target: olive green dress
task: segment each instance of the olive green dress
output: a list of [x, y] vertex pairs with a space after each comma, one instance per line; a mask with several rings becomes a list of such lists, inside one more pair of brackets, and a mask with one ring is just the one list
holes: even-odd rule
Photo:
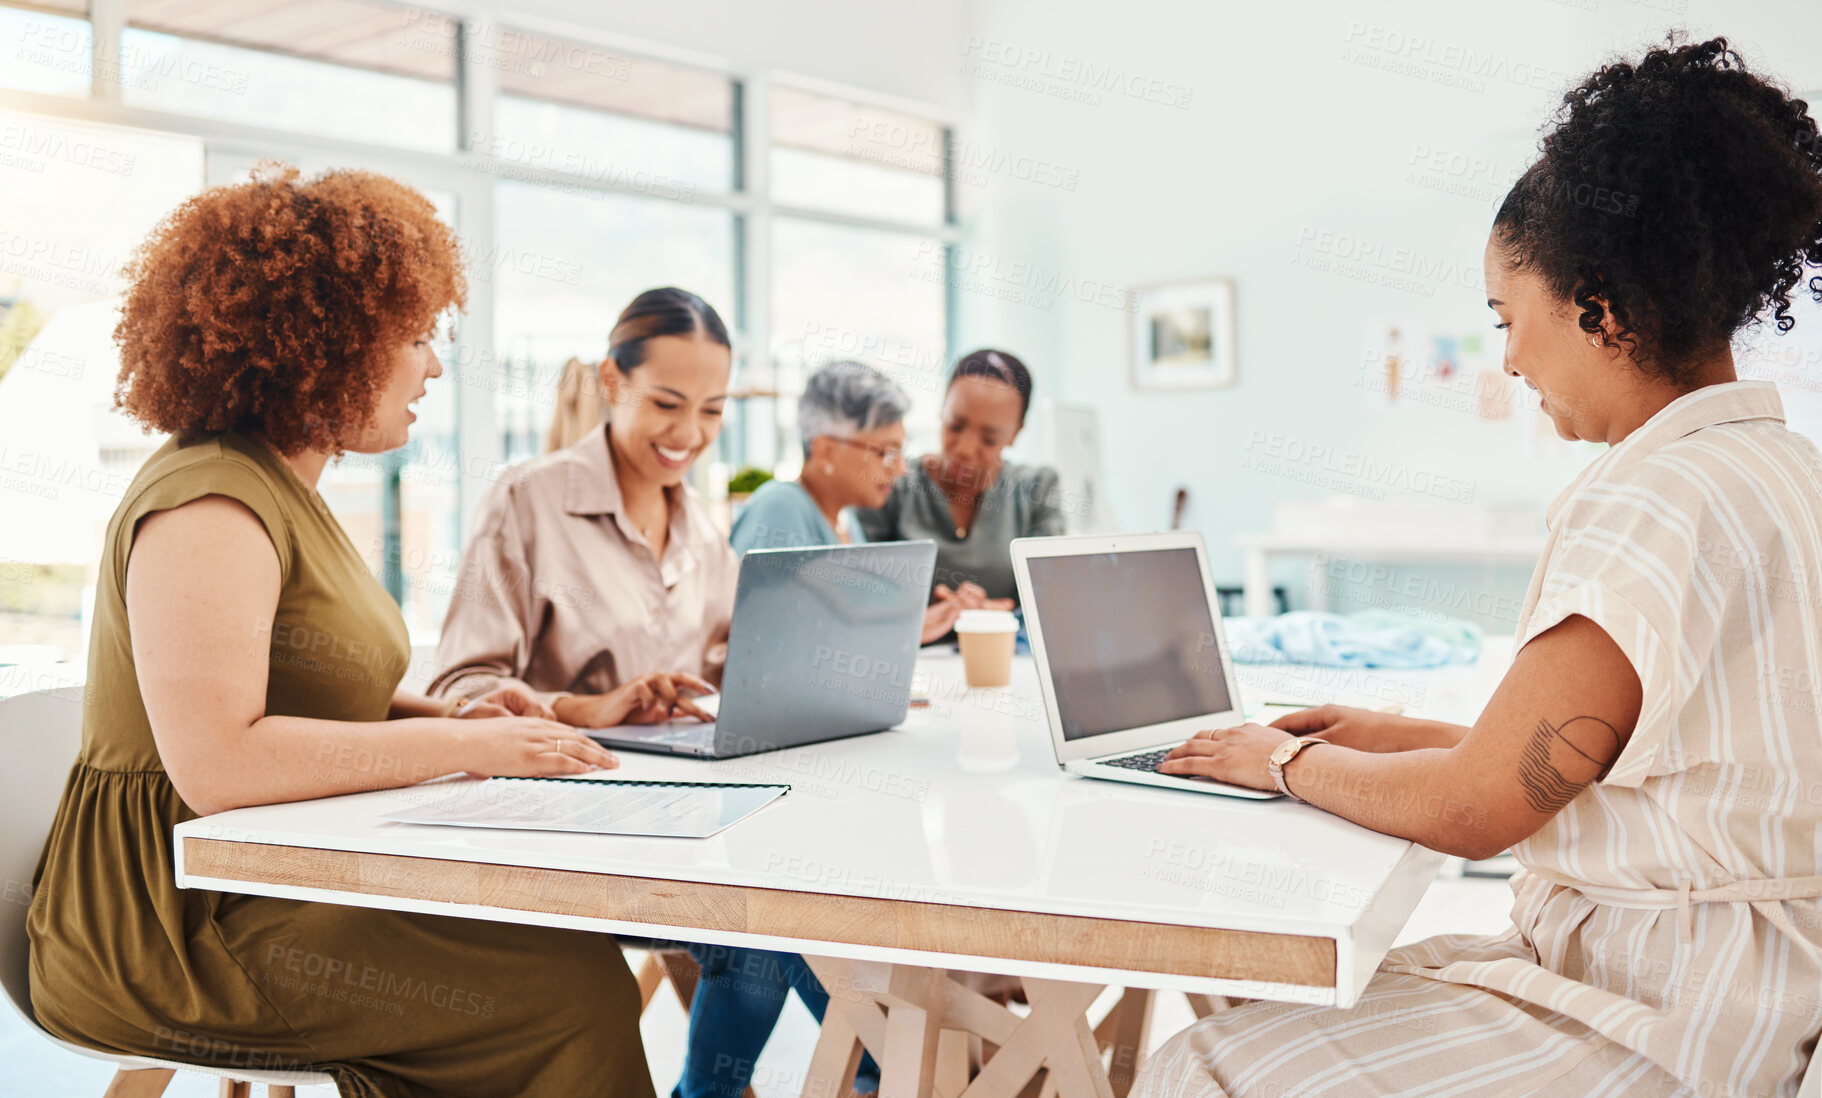
[[382, 721], [410, 657], [404, 620], [321, 500], [265, 443], [228, 434], [168, 443], [147, 460], [110, 522], [98, 584], [83, 720], [83, 739], [39, 868], [30, 916], [32, 1001], [39, 1023], [58, 1037], [89, 1047], [231, 1068], [325, 1070], [344, 1095], [650, 1095], [651, 1083], [638, 1031], [638, 992], [614, 939], [608, 935], [176, 888], [172, 828], [196, 814], [182, 801], [161, 765], [137, 684], [123, 594], [128, 554], [140, 518], [213, 493], [240, 501], [262, 521], [278, 554], [283, 585], [273, 621], [265, 712], [340, 721]]

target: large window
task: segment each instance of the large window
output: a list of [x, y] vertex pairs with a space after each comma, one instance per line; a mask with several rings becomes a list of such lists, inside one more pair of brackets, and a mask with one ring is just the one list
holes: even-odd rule
[[33, 11], [0, 6], [0, 88], [60, 96], [86, 96], [92, 83], [93, 30], [86, 18], [86, 0], [62, 0], [58, 2], [35, 5]]
[[497, 71], [501, 93], [493, 103], [493, 131], [471, 133], [471, 157], [481, 170], [495, 175], [493, 234], [475, 243], [470, 271], [492, 285], [499, 388], [495, 404], [503, 455], [510, 462], [542, 451], [560, 379], [570, 359], [593, 365], [605, 356], [608, 334], [620, 310], [641, 290], [673, 284], [700, 294], [736, 328], [736, 212], [722, 202], [698, 202], [699, 195], [728, 196], [737, 180], [734, 116], [738, 86], [726, 75], [508, 28], [487, 38], [489, 64]]
[[105, 527], [138, 466], [162, 442], [111, 408], [119, 360], [112, 341], [123, 283], [118, 271], [131, 250], [167, 211], [203, 183], [203, 148], [195, 139], [59, 120], [0, 109], [0, 340], [0, 665], [84, 659], [84, 627]]
[[734, 135], [736, 84], [725, 75], [581, 43], [507, 28], [487, 41], [489, 62], [497, 69], [500, 93], [493, 103], [493, 132], [471, 134], [471, 149], [505, 163], [557, 171], [593, 185], [607, 184], [640, 194], [690, 202], [697, 191], [728, 193], [737, 183]]
[[947, 220], [944, 182], [948, 140], [945, 128], [932, 121], [897, 111], [781, 84], [772, 91], [770, 170], [773, 196], [779, 203], [889, 221], [935, 225]]
[[[906, 423], [909, 447], [916, 453], [933, 448], [938, 437], [937, 418], [946, 363], [944, 290], [942, 282], [920, 279], [913, 263], [919, 255], [938, 257], [933, 269], [941, 271], [942, 242], [932, 238], [780, 216], [774, 224], [775, 290], [773, 297], [773, 330], [780, 391], [800, 394], [806, 376], [821, 364], [844, 360], [862, 361], [883, 370], [911, 396], [913, 406]], [[794, 403], [785, 400], [779, 412], [787, 462], [800, 458]]]
[[[115, 368], [110, 333], [120, 264], [161, 214], [205, 183], [238, 179], [265, 156], [296, 164], [306, 173], [356, 166], [400, 178], [429, 195], [463, 238], [471, 295], [405, 449], [386, 455], [349, 455], [326, 470], [320, 491], [402, 608], [417, 643], [433, 641], [446, 610], [468, 521], [501, 465], [542, 453], [566, 364], [598, 365], [616, 314], [642, 289], [676, 284], [701, 294], [722, 313], [736, 341], [736, 397], [717, 458], [694, 473], [711, 501], [723, 495], [729, 473], [750, 464], [793, 475], [798, 459], [793, 404], [808, 370], [850, 357], [886, 368], [915, 398], [911, 437], [926, 444], [935, 437], [935, 388], [947, 358], [945, 287], [916, 270], [955, 241], [946, 183], [948, 130], [917, 107], [762, 73], [739, 77], [683, 59], [646, 56], [584, 33], [470, 20], [391, 0], [119, 0], [90, 9], [87, 0], [1, 1], [0, 128], [0, 372], [0, 455], [5, 461], [0, 503], [9, 519], [42, 511], [57, 521], [7, 522], [0, 532], [0, 665], [25, 649], [80, 659], [84, 602], [113, 498], [88, 491], [83, 506], [40, 485], [52, 453], [121, 489], [157, 442], [105, 407]], [[64, 382], [63, 399], [86, 402], [80, 432], [37, 413]], [[86, 348], [81, 397], [71, 377], [73, 340]]]
[[127, 26], [120, 37], [117, 57], [96, 59], [117, 72], [122, 101], [130, 105], [343, 139], [434, 151], [456, 148], [455, 42], [424, 18], [422, 10], [366, 0], [126, 0]]
[[945, 241], [938, 231], [950, 220], [946, 181], [947, 130], [933, 121], [903, 112], [790, 86], [772, 89], [770, 168], [774, 198], [793, 212], [777, 216], [772, 226], [772, 351], [777, 373], [780, 467], [793, 472], [801, 457], [793, 400], [810, 372], [829, 361], [857, 360], [884, 370], [912, 397], [906, 432], [913, 452], [935, 446], [941, 381], [948, 354], [946, 331]]
[[558, 379], [569, 358], [592, 364], [605, 357], [608, 334], [619, 312], [639, 291], [674, 284], [702, 295], [732, 325], [738, 323], [734, 311], [734, 224], [730, 211], [604, 193], [567, 193], [536, 185], [502, 181], [495, 189], [494, 237], [477, 249], [472, 271], [493, 283], [495, 326], [501, 384], [496, 406], [507, 461], [538, 454], [554, 410]]

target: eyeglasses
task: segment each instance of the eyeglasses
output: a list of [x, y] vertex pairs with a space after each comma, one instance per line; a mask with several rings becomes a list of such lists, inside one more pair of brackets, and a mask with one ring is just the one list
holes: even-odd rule
[[883, 447], [858, 439], [830, 436], [833, 441], [846, 445], [856, 446], [865, 449], [880, 459], [882, 463], [889, 466], [903, 459], [905, 452], [902, 447]]

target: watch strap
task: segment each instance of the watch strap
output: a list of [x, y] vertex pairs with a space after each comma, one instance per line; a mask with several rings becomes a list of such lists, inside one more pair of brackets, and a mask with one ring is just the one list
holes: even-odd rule
[[1285, 779], [1284, 769], [1304, 751], [1315, 745], [1326, 744], [1330, 741], [1311, 736], [1312, 737], [1299, 737], [1293, 741], [1296, 745], [1296, 750], [1282, 763], [1268, 763], [1268, 768], [1277, 789], [1280, 793], [1294, 800], [1302, 801], [1303, 799], [1290, 790]]

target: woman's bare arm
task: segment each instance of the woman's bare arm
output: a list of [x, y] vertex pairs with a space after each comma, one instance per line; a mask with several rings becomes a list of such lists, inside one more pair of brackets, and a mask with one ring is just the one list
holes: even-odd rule
[[1324, 705], [1300, 710], [1273, 721], [1270, 727], [1302, 736], [1317, 736], [1333, 744], [1369, 752], [1392, 752], [1434, 748], [1452, 748], [1471, 731], [1467, 726], [1339, 705]]
[[[1454, 746], [1376, 753], [1339, 747], [1306, 748], [1284, 770], [1286, 784], [1298, 797], [1365, 826], [1471, 859], [1491, 857], [1535, 833], [1614, 762], [1632, 734], [1642, 707], [1642, 687], [1626, 655], [1600, 627], [1578, 614], [1526, 643], [1473, 728]], [[1198, 774], [1260, 788], [1273, 788], [1264, 760], [1289, 734], [1279, 729], [1249, 725], [1189, 741], [1159, 768], [1166, 773]]]
[[467, 721], [424, 717], [368, 722], [345, 722], [265, 714], [271, 626], [280, 591], [279, 559], [264, 528], [251, 511], [229, 497], [210, 496], [142, 519], [127, 563], [126, 602], [138, 682], [161, 760], [180, 796], [198, 813], [407, 784], [444, 773], [567, 773], [614, 765], [611, 755], [574, 730], [553, 722], [519, 717]]

